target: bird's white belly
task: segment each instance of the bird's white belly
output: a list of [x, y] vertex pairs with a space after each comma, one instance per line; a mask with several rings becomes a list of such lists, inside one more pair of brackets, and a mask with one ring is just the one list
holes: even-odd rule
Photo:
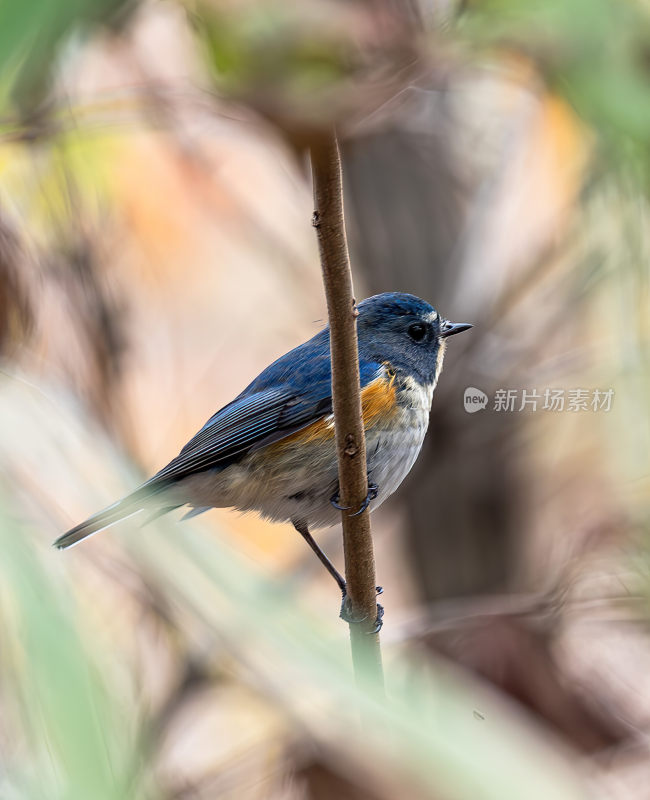
[[[340, 521], [340, 513], [330, 502], [338, 487], [338, 469], [333, 438], [305, 449], [301, 444], [283, 448], [282, 453], [270, 456], [261, 450], [220, 471], [208, 471], [194, 475], [183, 481], [182, 491], [186, 501], [195, 506], [235, 507], [243, 511], [253, 510], [274, 521], [302, 520], [313, 528], [328, 527]], [[412, 385], [403, 390], [403, 397], [410, 402], [400, 406], [385, 424], [374, 425], [366, 431], [367, 461], [369, 480], [378, 487], [378, 495], [371, 505], [374, 510], [397, 489], [412, 467], [419, 453], [427, 430], [432, 389]]]
[[420, 452], [428, 424], [428, 415], [423, 419], [397, 430], [370, 431], [367, 437], [367, 456], [369, 479], [380, 488], [377, 498], [372, 505], [376, 509], [380, 504], [396, 491], [410, 471]]

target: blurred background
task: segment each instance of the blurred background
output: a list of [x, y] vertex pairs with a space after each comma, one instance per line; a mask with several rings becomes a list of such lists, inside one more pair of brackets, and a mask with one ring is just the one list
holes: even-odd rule
[[[650, 555], [647, 550], [650, 491], [650, 297], [648, 203], [650, 167], [650, 8], [640, 0], [546, 0], [375, 0], [371, 2], [251, 0], [36, 0], [0, 5], [0, 719], [0, 795], [6, 799], [105, 798], [310, 800], [646, 798], [650, 779]], [[348, 228], [357, 297], [392, 289], [420, 294], [452, 320], [474, 322], [474, 331], [450, 342], [424, 450], [402, 489], [372, 517], [386, 616], [382, 636], [388, 700], [351, 677], [348, 636], [330, 580], [293, 529], [220, 509], [185, 524], [168, 518], [142, 528], [137, 517], [65, 554], [49, 547], [54, 538], [164, 465], [211, 414], [238, 393], [267, 363], [322, 328], [326, 315], [314, 232], [307, 148], [331, 124], [340, 131]], [[340, 530], [321, 532], [323, 548], [342, 565]], [[486, 394], [485, 409], [466, 412], [465, 389]]]

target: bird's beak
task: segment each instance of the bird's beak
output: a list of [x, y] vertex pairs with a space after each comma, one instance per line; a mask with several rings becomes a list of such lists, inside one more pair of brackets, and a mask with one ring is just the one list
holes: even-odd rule
[[440, 337], [445, 338], [460, 333], [473, 327], [473, 325], [468, 323], [454, 323], [446, 319], [442, 324], [441, 328]]

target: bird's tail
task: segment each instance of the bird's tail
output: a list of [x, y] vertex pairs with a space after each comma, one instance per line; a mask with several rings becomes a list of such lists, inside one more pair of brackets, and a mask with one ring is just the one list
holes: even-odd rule
[[139, 489], [103, 510], [93, 515], [83, 522], [74, 527], [61, 536], [54, 542], [54, 546], [59, 549], [65, 549], [102, 530], [147, 508], [147, 493]]

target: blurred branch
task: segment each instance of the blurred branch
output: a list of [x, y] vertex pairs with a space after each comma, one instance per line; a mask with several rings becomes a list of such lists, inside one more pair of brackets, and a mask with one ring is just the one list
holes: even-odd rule
[[[313, 223], [317, 231], [330, 328], [330, 343], [332, 367], [332, 392], [339, 474], [340, 505], [349, 509], [359, 509], [365, 501], [368, 491], [365, 438], [362, 414], [355, 305], [344, 221], [341, 166], [337, 141], [333, 133], [314, 144], [311, 151], [315, 207]], [[353, 661], [358, 676], [362, 663], [369, 669], [371, 676], [379, 681], [383, 681], [379, 635], [371, 633], [377, 615], [375, 568], [369, 514], [368, 509], [353, 517], [348, 510], [342, 512], [343, 541], [348, 598], [352, 615], [362, 622], [350, 625]]]
[[[436, 601], [421, 609], [415, 614], [396, 622], [387, 641], [392, 646], [419, 639], [493, 617], [514, 617], [523, 618], [548, 630], [560, 627], [560, 619], [572, 614], [581, 614], [581, 622], [592, 621], [601, 624], [611, 620], [631, 624], [637, 622], [644, 623], [646, 597], [641, 594], [609, 594], [586, 598], [567, 598], [567, 588], [558, 587], [551, 591], [542, 593], [500, 594], [480, 595], [447, 599]], [[599, 615], [591, 620], [586, 617], [584, 612], [603, 609], [613, 612], [620, 607], [621, 612], [607, 616]]]
[[32, 305], [23, 276], [24, 270], [24, 255], [18, 236], [4, 217], [0, 215], [0, 352], [4, 352], [22, 341], [31, 330], [34, 322]]

